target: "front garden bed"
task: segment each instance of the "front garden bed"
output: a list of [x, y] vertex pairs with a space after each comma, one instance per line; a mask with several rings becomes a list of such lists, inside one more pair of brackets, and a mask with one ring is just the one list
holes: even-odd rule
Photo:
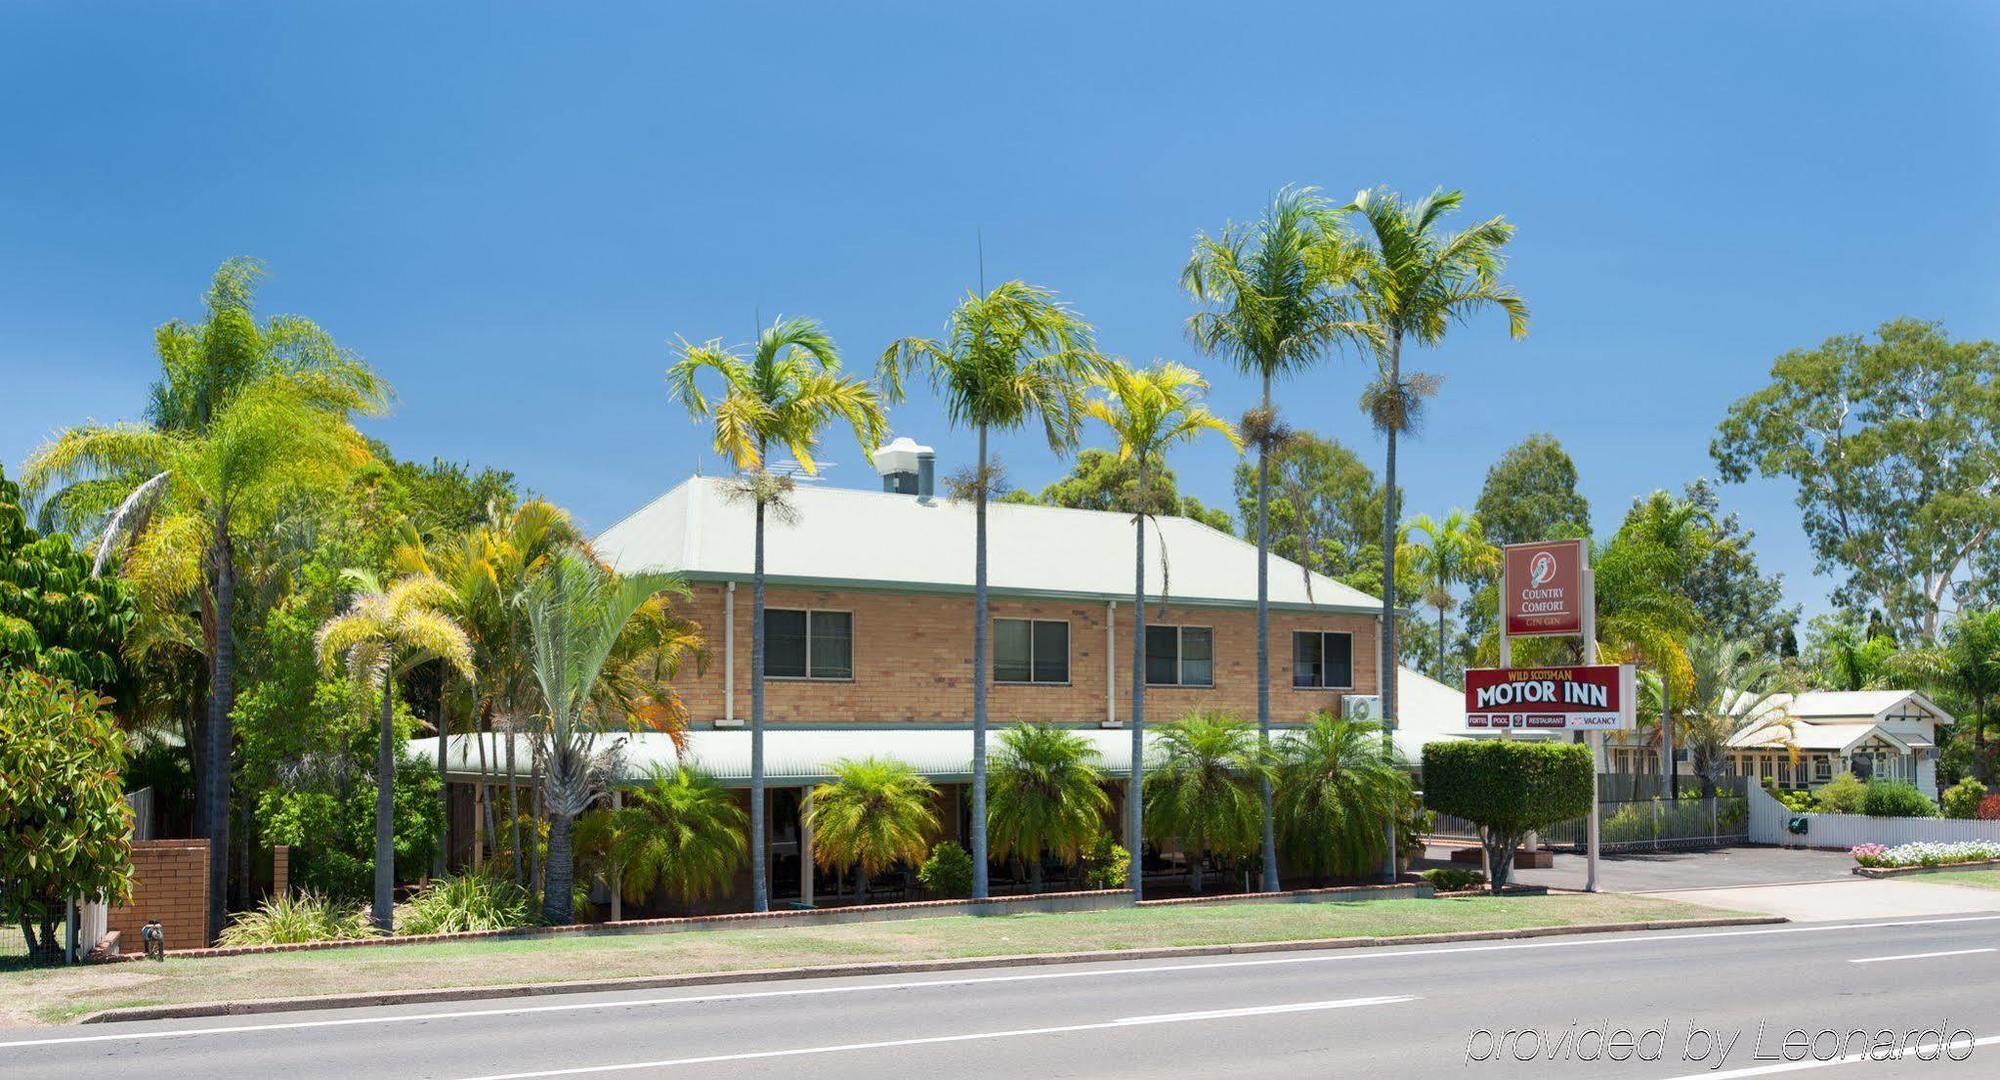
[[1871, 878], [1885, 878], [1944, 872], [2000, 868], [2000, 858], [1974, 861], [1895, 867], [1869, 867], [1857, 866], [1851, 871], [1856, 875]]
[[1886, 877], [1940, 870], [1977, 869], [2000, 864], [2000, 843], [1984, 841], [1951, 843], [1919, 842], [1902, 844], [1892, 847], [1879, 844], [1864, 844], [1853, 847], [1850, 852], [1858, 865], [1852, 869], [1855, 874], [1866, 877]]

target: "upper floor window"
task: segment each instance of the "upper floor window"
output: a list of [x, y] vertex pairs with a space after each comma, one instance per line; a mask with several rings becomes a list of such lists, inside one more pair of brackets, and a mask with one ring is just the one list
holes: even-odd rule
[[1146, 681], [1148, 685], [1209, 687], [1213, 685], [1212, 630], [1207, 627], [1161, 625], [1146, 627]]
[[1352, 634], [1344, 632], [1296, 631], [1294, 635], [1294, 687], [1300, 688], [1352, 689]]
[[1067, 621], [996, 618], [993, 624], [993, 680], [999, 683], [1063, 684], [1069, 682], [1069, 626]]
[[853, 677], [852, 638], [852, 613], [843, 611], [767, 609], [765, 613], [765, 644], [764, 665], [766, 677], [846, 680]]

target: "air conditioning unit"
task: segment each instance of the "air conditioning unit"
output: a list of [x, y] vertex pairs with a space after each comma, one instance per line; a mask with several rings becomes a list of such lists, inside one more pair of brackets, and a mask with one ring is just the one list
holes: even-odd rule
[[1342, 696], [1342, 714], [1345, 719], [1370, 723], [1379, 723], [1383, 717], [1382, 699], [1379, 695], [1350, 695]]

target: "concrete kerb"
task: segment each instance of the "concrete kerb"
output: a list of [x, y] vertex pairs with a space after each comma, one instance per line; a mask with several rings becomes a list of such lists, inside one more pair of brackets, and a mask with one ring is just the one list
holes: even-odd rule
[[563, 982], [369, 992], [249, 1001], [127, 1007], [102, 1010], [82, 1016], [77, 1022], [87, 1024], [227, 1016], [468, 1001], [814, 979], [968, 971], [1005, 967], [1066, 965], [1129, 960], [1159, 960], [1252, 954], [1354, 949], [1629, 932], [1772, 925], [1790, 921], [1778, 916], [1749, 916], [1438, 933], [1389, 937], [1318, 939], [1254, 943], [863, 963]]
[[1971, 870], [1987, 870], [2000, 868], [2000, 860], [1980, 860], [1967, 862], [1899, 867], [1871, 867], [1855, 866], [1851, 872], [1856, 876], [1875, 879]]

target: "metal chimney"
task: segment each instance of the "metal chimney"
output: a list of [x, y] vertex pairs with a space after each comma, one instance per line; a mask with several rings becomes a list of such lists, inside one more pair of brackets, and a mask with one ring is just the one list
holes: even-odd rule
[[906, 436], [901, 436], [875, 451], [871, 458], [881, 478], [884, 492], [915, 495], [921, 498], [930, 498], [934, 491], [935, 451], [931, 447], [920, 445]]

